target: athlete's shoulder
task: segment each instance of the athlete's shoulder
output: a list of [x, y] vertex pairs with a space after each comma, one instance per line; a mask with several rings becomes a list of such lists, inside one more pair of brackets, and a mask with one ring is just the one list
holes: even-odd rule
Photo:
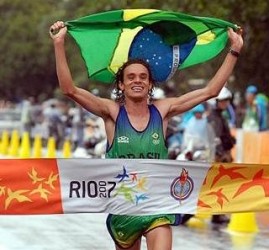
[[158, 110], [161, 115], [162, 118], [166, 117], [169, 111], [170, 106], [169, 99], [171, 98], [163, 98], [165, 99], [156, 100], [152, 102], [152, 105]]
[[103, 99], [104, 103], [104, 104], [107, 108], [107, 114], [104, 118], [105, 120], [108, 119], [113, 119], [111, 120], [116, 121], [120, 108], [120, 104], [117, 102], [113, 100], [107, 99]]

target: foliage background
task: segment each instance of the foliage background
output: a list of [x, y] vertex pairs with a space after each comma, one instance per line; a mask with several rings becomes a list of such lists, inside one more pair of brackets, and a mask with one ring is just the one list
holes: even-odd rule
[[[0, 72], [0, 98], [16, 101], [29, 96], [35, 96], [41, 100], [55, 96], [59, 96], [58, 84], [55, 69], [55, 63], [52, 43], [48, 33], [50, 25], [57, 20], [70, 20], [97, 12], [116, 9], [131, 8], [151, 8], [184, 12], [192, 15], [217, 17], [243, 26], [245, 45], [229, 85], [233, 91], [240, 91], [242, 94], [249, 83], [255, 83], [262, 92], [269, 93], [269, 65], [268, 61], [269, 55], [269, 4], [268, 0], [227, 0], [217, 1], [195, 0], [165, 0], [121, 0], [100, 0], [96, 1], [88, 0], [11, 0], [0, 0], [1, 25], [0, 30], [0, 59], [1, 63]], [[175, 92], [181, 93], [189, 90], [188, 79], [209, 79], [217, 70], [227, 51], [209, 62], [178, 72], [173, 79]], [[97, 87], [103, 95], [108, 95], [110, 90], [105, 86], [88, 79], [85, 67], [78, 50], [72, 39], [67, 40], [67, 52], [71, 70], [76, 84], [90, 90]]]

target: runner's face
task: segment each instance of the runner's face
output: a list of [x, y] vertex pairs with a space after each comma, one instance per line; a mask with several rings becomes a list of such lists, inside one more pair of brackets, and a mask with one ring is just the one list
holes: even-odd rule
[[123, 79], [123, 83], [120, 83], [120, 87], [124, 92], [125, 97], [128, 98], [132, 98], [141, 99], [148, 98], [148, 94], [150, 89], [152, 88], [152, 84], [149, 80], [149, 73], [147, 68], [141, 64], [131, 64], [125, 68], [124, 73]]

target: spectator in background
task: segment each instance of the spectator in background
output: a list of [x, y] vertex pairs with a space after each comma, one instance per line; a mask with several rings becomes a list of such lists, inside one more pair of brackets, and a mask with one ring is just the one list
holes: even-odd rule
[[268, 106], [269, 101], [269, 97], [267, 96], [263, 93], [258, 93], [256, 97], [257, 102], [260, 107], [261, 107], [262, 119], [262, 123], [260, 127], [260, 131], [268, 130], [269, 125], [268, 124], [268, 117], [269, 109], [268, 111], [269, 105]]
[[230, 102], [228, 106], [224, 112], [223, 110], [223, 114], [224, 116], [227, 120], [230, 128], [235, 128], [236, 126], [236, 112], [234, 107], [231, 102]]
[[[215, 153], [215, 136], [214, 131], [212, 127], [209, 123], [205, 114], [205, 108], [203, 104], [199, 104], [190, 110], [193, 114], [187, 123], [183, 134], [182, 149], [183, 154], [187, 154], [185, 158], [192, 157], [188, 160], [211, 162], [214, 161]], [[181, 158], [177, 158], [178, 160]]]
[[244, 118], [242, 126], [243, 130], [248, 131], [263, 131], [267, 129], [267, 106], [268, 104], [265, 98], [264, 99], [262, 94], [258, 94], [258, 90], [256, 86], [250, 84], [247, 88], [245, 93], [246, 107]]
[[71, 128], [70, 135], [73, 146], [73, 150], [74, 150], [78, 147], [83, 147], [84, 134], [85, 118], [85, 113], [83, 110], [83, 108], [77, 105], [76, 107], [70, 109], [68, 114], [70, 118], [70, 126]]
[[31, 134], [32, 120], [31, 118], [32, 106], [34, 102], [34, 101], [33, 97], [29, 97], [29, 98], [22, 101], [21, 115], [21, 119], [23, 130], [23, 132], [29, 132], [27, 133]]
[[220, 93], [215, 99], [215, 104], [212, 109], [209, 115], [208, 116], [208, 120], [212, 126], [214, 130], [216, 137], [216, 143], [217, 141], [216, 150], [215, 161], [218, 162], [232, 162], [233, 160], [231, 154], [231, 150], [235, 144], [235, 138], [231, 135], [229, 126], [227, 121], [224, 117], [223, 115], [223, 111], [226, 110], [232, 96], [231, 92], [225, 87], [224, 86]]
[[[31, 137], [33, 140], [36, 136], [40, 136], [41, 138], [45, 138], [44, 134], [48, 134], [46, 132], [47, 130], [43, 125], [44, 120], [43, 109], [42, 103], [37, 100], [35, 100], [32, 106], [30, 115], [31, 115], [32, 126], [31, 129]], [[46, 137], [47, 139], [47, 136]]]
[[48, 137], [54, 137], [56, 141], [56, 147], [59, 148], [59, 145], [62, 140], [64, 132], [63, 129], [63, 123], [61, 117], [62, 114], [58, 107], [58, 101], [53, 101], [45, 108], [44, 109], [43, 113], [44, 115], [44, 120], [45, 124], [43, 125], [47, 126], [48, 130]]

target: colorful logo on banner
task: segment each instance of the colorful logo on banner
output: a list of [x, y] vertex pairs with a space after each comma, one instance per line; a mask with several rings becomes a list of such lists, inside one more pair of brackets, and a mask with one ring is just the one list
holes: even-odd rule
[[115, 177], [117, 180], [117, 186], [115, 189], [114, 197], [117, 196], [122, 196], [125, 200], [134, 204], [137, 205], [144, 201], [149, 199], [149, 197], [147, 193], [147, 177], [142, 176], [141, 177], [139, 173], [135, 172], [128, 172], [126, 166], [123, 166], [123, 168], [121, 172], [116, 176]]
[[172, 197], [180, 202], [188, 198], [192, 192], [194, 187], [194, 183], [192, 179], [189, 175], [188, 171], [184, 168], [183, 168], [181, 172], [180, 176], [176, 177], [172, 183], [170, 189]]
[[42, 213], [46, 214], [55, 213], [62, 213], [58, 168], [55, 160], [47, 160], [44, 168], [44, 161], [36, 160], [14, 160], [10, 161], [6, 160], [6, 164], [1, 163], [5, 166], [5, 169], [1, 169], [0, 184], [0, 214], [38, 214]]

